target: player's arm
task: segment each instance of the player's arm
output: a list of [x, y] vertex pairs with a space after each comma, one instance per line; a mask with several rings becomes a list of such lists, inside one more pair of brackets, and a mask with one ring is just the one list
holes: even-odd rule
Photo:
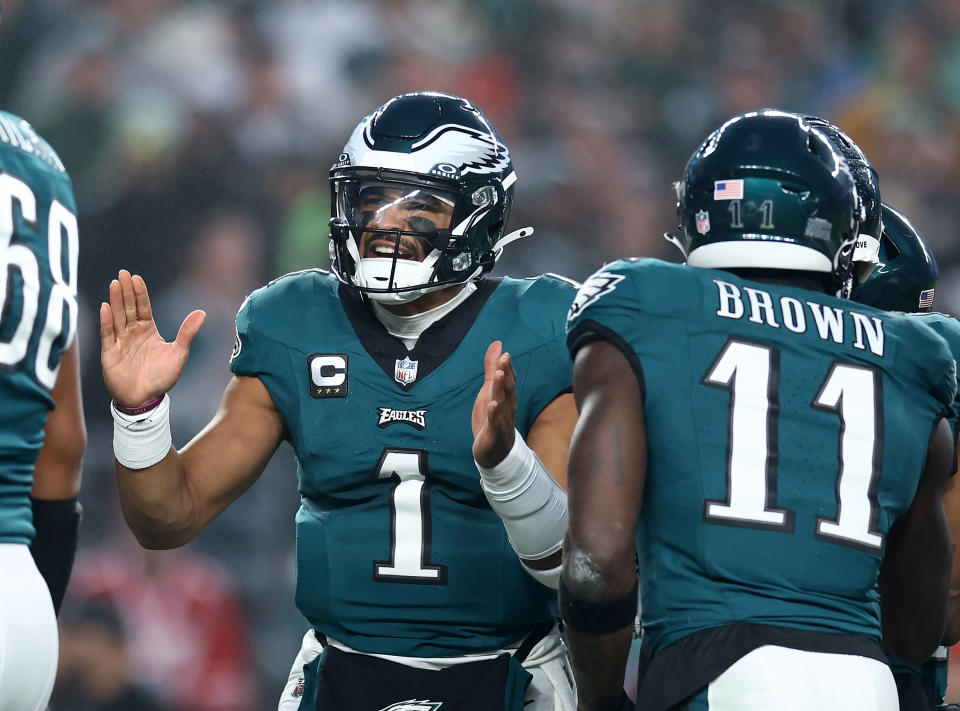
[[[187, 358], [190, 343], [204, 320], [204, 312], [194, 311], [185, 320], [174, 343], [165, 343], [156, 330], [146, 286], [141, 278], [122, 271], [110, 287], [110, 304], [101, 304], [101, 356], [105, 382], [114, 400], [116, 470], [122, 508], [128, 525], [144, 548], [173, 548], [189, 541], [256, 480], [283, 437], [284, 423], [264, 385], [255, 377], [234, 377], [228, 385], [219, 408], [212, 421], [180, 452], [171, 445], [169, 429], [169, 400], [166, 395], [178, 378]], [[136, 412], [141, 406], [155, 402], [159, 397], [164, 401], [143, 413]], [[123, 414], [117, 406], [135, 414]]]
[[623, 679], [637, 608], [636, 551], [634, 533], [639, 516], [646, 472], [646, 439], [641, 388], [627, 358], [608, 341], [593, 341], [578, 351], [575, 361], [574, 390], [580, 414], [570, 451], [569, 468], [569, 497], [570, 515], [560, 587], [560, 606], [577, 686], [580, 711], [620, 709], [623, 702]]
[[475, 403], [472, 418], [474, 437], [473, 451], [486, 497], [503, 522], [512, 546], [528, 572], [541, 583], [556, 589], [559, 579], [563, 538], [567, 524], [566, 479], [566, 459], [577, 416], [576, 405], [571, 393], [560, 395], [544, 408], [533, 423], [525, 441], [514, 428], [517, 408], [516, 377], [509, 354], [502, 352], [502, 343], [496, 341], [489, 346], [484, 359], [484, 383]]
[[879, 578], [884, 645], [891, 654], [908, 663], [920, 663], [933, 653], [944, 635], [948, 590], [950, 577], [951, 543], [942, 497], [947, 478], [952, 473], [954, 458], [953, 440], [948, 423], [942, 418], [935, 427], [929, 442], [925, 467], [916, 493], [909, 509], [895, 521], [887, 537]]
[[86, 444], [86, 432], [82, 405], [77, 342], [75, 338], [70, 348], [61, 355], [58, 375], [52, 392], [55, 408], [48, 414], [43, 445], [34, 468], [34, 481], [31, 494], [34, 526], [36, 533], [31, 545], [31, 553], [50, 591], [55, 610], [59, 610], [67, 587], [75, 555], [81, 511], [77, 498], [81, 481], [81, 463]]
[[[944, 637], [941, 643], [949, 647], [960, 641], [960, 476], [956, 472], [949, 478], [943, 498], [951, 540], [953, 547], [952, 567], [951, 571], [947, 612], [947, 622]], [[960, 458], [960, 445], [957, 449], [957, 457]]]

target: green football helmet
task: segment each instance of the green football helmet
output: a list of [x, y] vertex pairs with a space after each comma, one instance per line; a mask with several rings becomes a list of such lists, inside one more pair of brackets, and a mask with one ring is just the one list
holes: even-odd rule
[[878, 263], [862, 284], [855, 285], [850, 298], [854, 301], [886, 310], [909, 312], [926, 312], [932, 309], [936, 283], [939, 277], [939, 269], [933, 254], [920, 233], [904, 215], [884, 203], [882, 209], [883, 231], [881, 236]]
[[380, 302], [399, 303], [411, 301], [430, 291], [468, 281], [491, 269], [506, 243], [533, 233], [530, 227], [505, 235], [516, 179], [509, 152], [498, 132], [478, 108], [459, 96], [423, 91], [395, 96], [362, 120], [356, 127], [330, 172], [332, 215], [330, 226], [332, 269], [341, 281]]
[[877, 171], [859, 146], [844, 132], [837, 126], [820, 117], [812, 116], [803, 116], [806, 122], [822, 131], [838, 152], [846, 159], [864, 207], [864, 217], [852, 256], [853, 267], [849, 284], [844, 290], [844, 296], [848, 296], [853, 286], [863, 282], [878, 262], [878, 256], [882, 226], [881, 196]]
[[682, 250], [688, 264], [695, 267], [792, 270], [829, 274], [838, 293], [850, 275], [853, 248], [864, 216], [863, 205], [846, 159], [836, 150], [823, 132], [797, 115], [774, 110], [764, 110], [735, 116], [710, 134], [688, 161], [682, 181], [677, 184], [678, 203], [677, 207], [682, 235], [671, 240]]

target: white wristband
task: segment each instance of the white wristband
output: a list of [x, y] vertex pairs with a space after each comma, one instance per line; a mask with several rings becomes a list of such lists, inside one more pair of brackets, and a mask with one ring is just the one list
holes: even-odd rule
[[139, 415], [127, 415], [117, 410], [113, 402], [110, 410], [114, 420], [114, 437], [113, 442], [115, 457], [120, 464], [130, 469], [142, 469], [152, 466], [162, 460], [167, 454], [172, 444], [172, 440], [169, 420], [170, 400], [165, 394], [160, 404], [154, 409]]
[[507, 456], [496, 466], [487, 468], [477, 465], [485, 495], [493, 510], [501, 517], [512, 546], [522, 560], [536, 560], [550, 555], [561, 548], [568, 520], [566, 492], [554, 481], [536, 455], [525, 442], [519, 432], [515, 432], [515, 442]]

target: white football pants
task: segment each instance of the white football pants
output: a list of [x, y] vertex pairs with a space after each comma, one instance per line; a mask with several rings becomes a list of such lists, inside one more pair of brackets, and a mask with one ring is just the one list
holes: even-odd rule
[[871, 658], [851, 655], [810, 652], [775, 646], [763, 646], [748, 653], [708, 685], [707, 696], [709, 711], [863, 711], [899, 711], [898, 691], [891, 672], [887, 664]]
[[41, 711], [46, 708], [53, 688], [57, 668], [59, 645], [57, 623], [51, 598], [46, 583], [37, 569], [28, 547], [23, 544], [0, 543], [0, 708], [4, 711]]

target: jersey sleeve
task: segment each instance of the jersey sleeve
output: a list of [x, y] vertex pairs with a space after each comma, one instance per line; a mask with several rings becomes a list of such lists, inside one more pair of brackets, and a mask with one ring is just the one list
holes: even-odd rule
[[530, 355], [518, 397], [524, 404], [518, 413], [518, 419], [526, 420], [522, 423], [527, 431], [542, 411], [559, 396], [572, 391], [572, 363], [567, 353], [564, 324], [565, 316], [576, 293], [575, 284], [558, 277], [547, 275], [537, 279], [535, 284], [528, 290], [520, 304], [520, 315], [523, 322], [532, 331], [542, 332], [541, 343]]
[[633, 271], [629, 262], [621, 260], [605, 266], [587, 279], [581, 286], [570, 308], [567, 318], [567, 345], [571, 359], [575, 359], [577, 352], [590, 342], [601, 340], [609, 342], [621, 351], [643, 384], [642, 371], [638, 355], [630, 343], [630, 335], [644, 313], [644, 306], [637, 297]]
[[[931, 314], [921, 320], [937, 333], [947, 343], [955, 364], [960, 356], [960, 322], [944, 314]], [[957, 393], [950, 406], [950, 413], [948, 417], [955, 439], [958, 434], [958, 423], [960, 423], [960, 393]]]
[[295, 389], [296, 379], [291, 377], [290, 357], [287, 346], [278, 341], [270, 327], [278, 320], [271, 317], [277, 307], [277, 294], [267, 292], [268, 287], [264, 287], [249, 295], [242, 305], [236, 317], [236, 335], [229, 366], [234, 375], [258, 377], [265, 386], [279, 411], [286, 416], [296, 406], [297, 396]]
[[901, 362], [903, 367], [912, 369], [918, 382], [925, 384], [928, 392], [941, 407], [942, 415], [949, 418], [954, 411], [957, 387], [956, 376], [956, 363], [948, 342], [927, 322], [912, 318], [907, 321], [908, 330], [907, 343], [908, 347], [903, 349], [905, 357]]
[[231, 372], [237, 375], [257, 376], [261, 371], [258, 367], [256, 349], [256, 339], [253, 331], [251, 314], [253, 309], [252, 300], [254, 295], [252, 294], [245, 299], [236, 316], [236, 335], [229, 365]]

